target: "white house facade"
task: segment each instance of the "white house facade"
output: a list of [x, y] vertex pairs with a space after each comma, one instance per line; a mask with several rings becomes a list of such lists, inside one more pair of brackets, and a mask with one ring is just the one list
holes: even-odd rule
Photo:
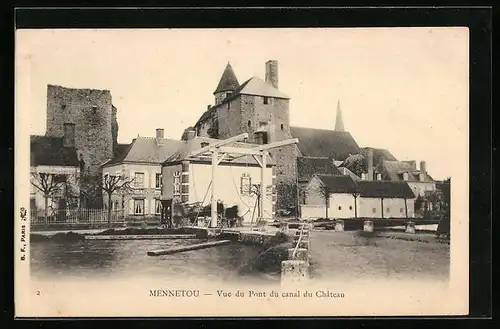
[[301, 206], [301, 218], [326, 218], [326, 199], [329, 195], [328, 210], [328, 218], [340, 219], [357, 218], [378, 218], [382, 219], [395, 218], [410, 218], [415, 216], [414, 207], [415, 196], [406, 182], [376, 181], [370, 181], [354, 180], [348, 175], [314, 175], [308, 185], [306, 195], [305, 204]]
[[[212, 189], [212, 165], [210, 159], [196, 158], [189, 158], [188, 154], [192, 151], [198, 149], [214, 140], [202, 137], [196, 137], [183, 143], [186, 143], [178, 152], [164, 162], [162, 168], [162, 200], [174, 200], [187, 204], [201, 203], [202, 207], [210, 204]], [[262, 167], [249, 155], [233, 161], [222, 161], [217, 167], [214, 186], [216, 199], [222, 202], [225, 207], [238, 206], [238, 215], [243, 218], [243, 223], [249, 223], [257, 220], [259, 210], [255, 188], [261, 184], [261, 177]], [[276, 199], [273, 171], [274, 164], [268, 156], [268, 164], [264, 170], [264, 183], [266, 187], [266, 194], [263, 205], [263, 218], [270, 219], [274, 217], [274, 206]]]

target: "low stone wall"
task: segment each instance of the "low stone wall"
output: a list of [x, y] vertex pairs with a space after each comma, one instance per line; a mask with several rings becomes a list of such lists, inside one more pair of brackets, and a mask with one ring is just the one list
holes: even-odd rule
[[305, 283], [309, 278], [310, 243], [309, 234], [313, 227], [313, 224], [304, 223], [302, 228], [300, 228], [293, 237], [293, 241], [290, 248], [288, 250], [288, 260], [282, 261], [281, 266], [281, 286], [298, 285]]

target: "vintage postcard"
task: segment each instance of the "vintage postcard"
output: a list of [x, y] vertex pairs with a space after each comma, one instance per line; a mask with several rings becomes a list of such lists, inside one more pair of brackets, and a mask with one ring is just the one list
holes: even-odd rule
[[469, 73], [469, 30], [462, 27], [393, 28], [184, 29], [20, 29], [16, 31], [15, 112], [15, 316], [20, 317], [86, 317], [353, 316], [467, 315], [468, 309], [469, 237], [468, 233]]

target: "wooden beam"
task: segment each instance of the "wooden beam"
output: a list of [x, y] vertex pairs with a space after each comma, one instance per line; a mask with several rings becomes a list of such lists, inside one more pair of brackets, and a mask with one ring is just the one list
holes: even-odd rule
[[258, 156], [254, 155], [253, 156], [253, 157], [257, 162], [260, 166], [261, 167], [263, 167], [263, 163], [261, 161]]
[[217, 161], [217, 165], [218, 165], [223, 161], [226, 156], [226, 153], [222, 153], [218, 158]]
[[189, 157], [194, 157], [201, 154], [208, 152], [209, 152], [215, 148], [217, 148], [230, 144], [234, 142], [240, 141], [244, 139], [248, 138], [248, 133], [244, 133], [239, 135], [238, 135], [227, 139], [218, 141], [211, 144], [207, 146], [194, 151], [189, 154]]
[[224, 147], [220, 147], [219, 150], [219, 152], [229, 154], [249, 155], [261, 155], [261, 152], [248, 148], [225, 147]]
[[280, 147], [294, 144], [298, 144], [299, 140], [296, 138], [292, 139], [290, 139], [282, 141], [272, 143], [252, 148], [254, 150], [261, 151], [276, 148]]

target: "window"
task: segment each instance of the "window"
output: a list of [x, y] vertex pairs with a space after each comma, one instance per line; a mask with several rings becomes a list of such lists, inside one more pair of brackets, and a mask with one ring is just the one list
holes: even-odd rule
[[92, 110], [94, 115], [96, 114], [97, 110], [97, 106], [92, 106]]
[[340, 206], [338, 206], [338, 210], [342, 210], [342, 207]]
[[175, 173], [174, 171], [173, 182], [173, 195], [175, 196], [179, 196], [181, 193], [181, 172], [177, 171]]
[[352, 206], [349, 206], [349, 210], [352, 210]]
[[231, 102], [228, 102], [227, 104], [227, 108], [230, 109], [231, 107]]
[[156, 177], [155, 188], [161, 188], [162, 184], [161, 183], [161, 177], [162, 179], [161, 173], [156, 173]]
[[263, 99], [263, 103], [265, 104], [269, 104], [269, 97], [265, 97], [264, 95]]
[[251, 126], [251, 122], [252, 121], [248, 120], [247, 125], [250, 129]]
[[283, 132], [284, 129], [284, 124], [281, 124], [280, 127]]
[[134, 183], [136, 188], [144, 188], [144, 173], [136, 172], [135, 174]]
[[372, 208], [372, 213], [376, 213], [376, 208]]
[[63, 174], [55, 174], [51, 176], [53, 177], [52, 178], [54, 182], [55, 183], [65, 183], [67, 180], [67, 175]]
[[155, 214], [161, 214], [161, 208], [162, 210], [161, 206], [162, 208], [161, 201], [159, 199], [155, 199]]
[[134, 214], [137, 215], [143, 215], [144, 213], [144, 199], [134, 199]]
[[400, 213], [403, 213], [404, 209], [402, 208], [400, 208]]
[[390, 212], [390, 208], [386, 208], [386, 212], [389, 213]]
[[251, 178], [249, 174], [248, 173], [244, 173], [241, 177], [240, 193], [243, 195], [250, 195], [251, 191]]

